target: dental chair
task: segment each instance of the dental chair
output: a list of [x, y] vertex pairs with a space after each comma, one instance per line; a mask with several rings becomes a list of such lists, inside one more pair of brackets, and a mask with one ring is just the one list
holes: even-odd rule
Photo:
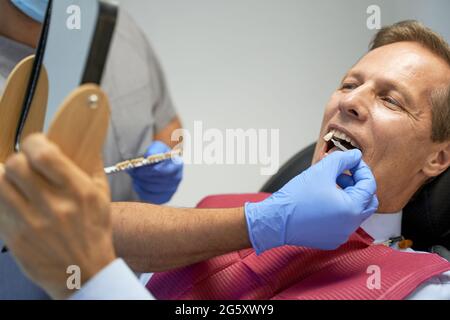
[[[450, 170], [448, 170], [422, 187], [404, 209], [403, 211], [402, 232], [404, 237], [413, 241], [413, 249], [420, 251], [426, 251], [438, 254], [450, 262], [450, 219]], [[315, 147], [314, 143], [301, 151], [291, 158], [286, 164], [282, 166], [277, 174], [270, 178], [268, 182], [262, 187], [261, 192], [273, 193], [278, 190], [294, 177], [303, 171], [310, 167]]]

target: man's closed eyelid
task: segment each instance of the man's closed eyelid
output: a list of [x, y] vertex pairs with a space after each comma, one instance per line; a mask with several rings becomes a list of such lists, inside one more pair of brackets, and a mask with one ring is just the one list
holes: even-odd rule
[[359, 85], [357, 83], [351, 82], [345, 82], [341, 84], [340, 88], [341, 90], [344, 89], [354, 89], [358, 87]]
[[402, 107], [402, 104], [395, 99], [391, 97], [387, 96], [382, 98], [387, 102], [395, 105], [399, 107]]

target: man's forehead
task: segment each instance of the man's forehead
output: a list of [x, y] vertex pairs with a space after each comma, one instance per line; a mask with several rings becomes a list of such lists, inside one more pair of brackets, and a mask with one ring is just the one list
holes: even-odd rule
[[429, 82], [435, 85], [444, 84], [444, 85], [450, 81], [450, 67], [447, 62], [429, 50], [418, 43], [412, 42], [399, 42], [377, 48], [369, 52], [365, 55], [349, 70], [349, 74], [354, 73], [361, 75], [379, 74], [406, 80], [414, 82], [418, 80]]
[[400, 91], [411, 104], [418, 103], [420, 98], [428, 99], [429, 95], [434, 89], [442, 87], [448, 87], [450, 84], [450, 67], [446, 61], [424, 47], [417, 43], [411, 42], [399, 42], [378, 48], [371, 51], [361, 58], [347, 73], [343, 78], [353, 77], [362, 82], [369, 80], [375, 80], [384, 89], [391, 89]]

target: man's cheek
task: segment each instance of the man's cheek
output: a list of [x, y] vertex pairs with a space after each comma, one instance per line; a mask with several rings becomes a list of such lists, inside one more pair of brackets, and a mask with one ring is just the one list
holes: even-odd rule
[[[404, 176], [408, 174], [405, 171], [411, 170], [411, 164], [414, 158], [410, 152], [407, 145], [403, 143], [396, 144], [392, 142], [378, 147], [376, 154], [368, 159], [364, 159], [372, 171], [378, 184], [381, 185], [391, 184], [391, 182], [398, 182]], [[381, 137], [379, 141], [384, 141]]]

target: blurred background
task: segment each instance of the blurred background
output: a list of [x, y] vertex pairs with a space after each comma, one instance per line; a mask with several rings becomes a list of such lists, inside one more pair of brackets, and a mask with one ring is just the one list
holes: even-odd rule
[[[366, 21], [370, 15], [366, 12], [369, 5], [379, 5], [382, 25], [390, 24], [405, 19], [418, 19], [450, 40], [450, 23], [448, 17], [450, 10], [450, 0], [388, 0], [384, 1], [366, 0], [318, 0], [312, 1], [288, 0], [123, 0], [119, 3], [132, 15], [145, 32], [162, 63], [174, 102], [183, 121], [183, 126], [192, 132], [195, 120], [202, 120], [205, 129], [262, 128], [280, 129], [280, 164], [317, 139], [325, 105], [344, 74], [367, 50], [371, 38], [376, 31], [367, 29]], [[260, 165], [188, 165], [185, 169], [185, 177], [177, 193], [170, 204], [177, 206], [193, 206], [203, 197], [210, 194], [225, 193], [256, 192], [270, 177], [260, 175]]]

